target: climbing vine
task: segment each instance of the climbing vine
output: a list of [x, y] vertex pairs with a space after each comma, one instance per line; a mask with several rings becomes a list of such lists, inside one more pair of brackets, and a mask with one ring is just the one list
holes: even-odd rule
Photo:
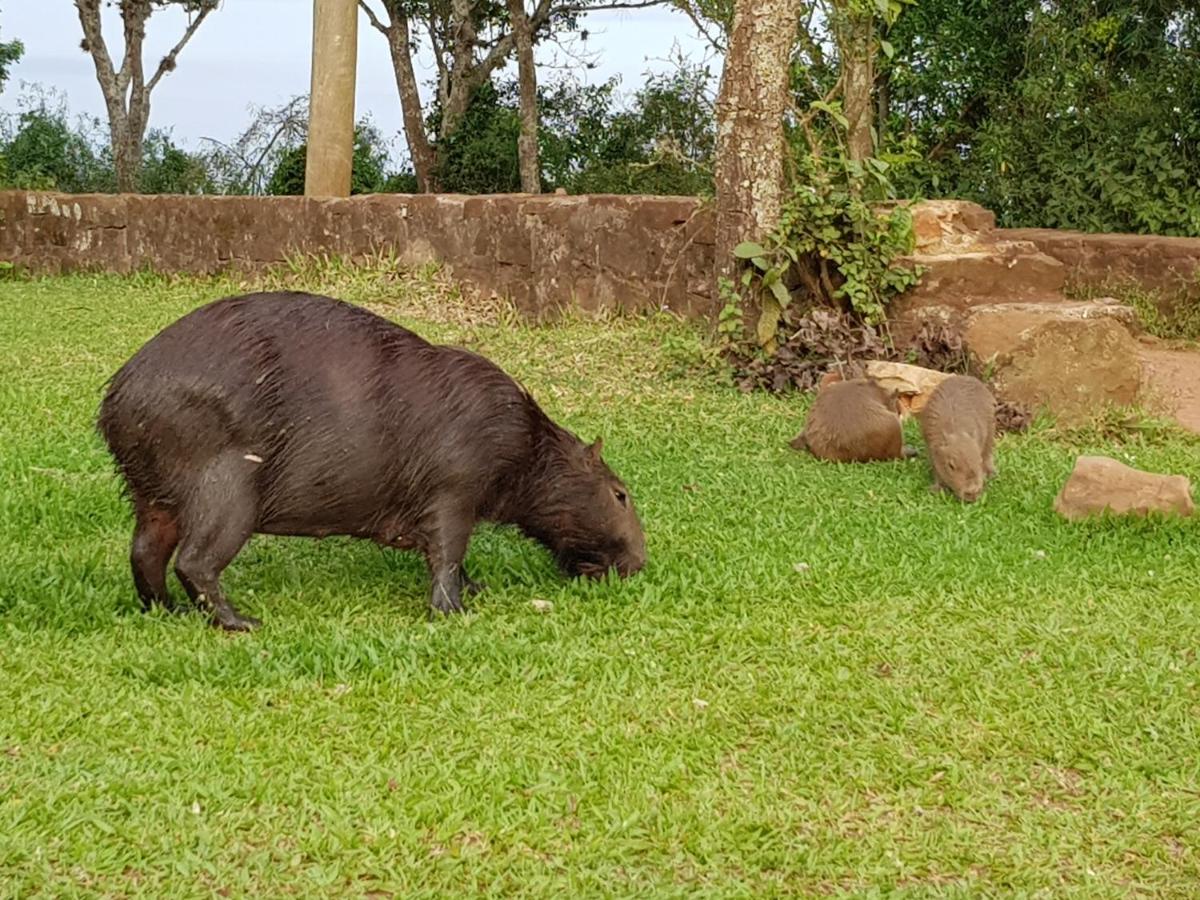
[[865, 183], [886, 184], [887, 163], [872, 158], [863, 165], [809, 155], [801, 160], [777, 227], [761, 241], [743, 241], [732, 252], [743, 264], [737, 280], [725, 279], [720, 284], [723, 306], [717, 326], [727, 344], [745, 341], [744, 316], [746, 309], [758, 310], [752, 339], [769, 356], [778, 349], [779, 329], [790, 309], [820, 307], [836, 309], [867, 325], [881, 324], [890, 300], [918, 282], [921, 271], [901, 259], [913, 249], [912, 217], [904, 203], [882, 208], [869, 202]]

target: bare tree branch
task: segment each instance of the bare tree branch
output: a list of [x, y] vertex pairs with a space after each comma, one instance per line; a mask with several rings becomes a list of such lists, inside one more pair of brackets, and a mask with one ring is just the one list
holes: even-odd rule
[[724, 54], [727, 48], [726, 41], [713, 36], [710, 32], [710, 24], [706, 23], [695, 8], [686, 0], [677, 0], [672, 5], [677, 10], [681, 12], [692, 22], [698, 33], [717, 53]]
[[205, 6], [199, 12], [195, 19], [191, 22], [183, 35], [171, 50], [161, 60], [154, 75], [146, 86], [147, 93], [151, 92], [166, 73], [173, 70], [176, 65], [176, 59], [179, 53], [190, 40], [203, 21], [216, 6]]
[[385, 35], [388, 33], [387, 28], [382, 23], [375, 13], [365, 0], [358, 0], [358, 5], [361, 10], [365, 12], [372, 27]]

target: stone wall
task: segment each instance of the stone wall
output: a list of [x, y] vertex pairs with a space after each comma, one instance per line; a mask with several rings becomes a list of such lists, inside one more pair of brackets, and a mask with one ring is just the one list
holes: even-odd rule
[[1083, 284], [1103, 288], [1128, 280], [1173, 296], [1200, 297], [1200, 238], [1165, 237], [1121, 234], [1094, 234], [1046, 229], [1010, 229], [1003, 232], [1008, 239], [1031, 242], [1044, 254], [1060, 261], [1066, 269], [1068, 279]]
[[[664, 306], [687, 315], [712, 315], [717, 305], [712, 295], [713, 247], [711, 215], [692, 198], [669, 197], [528, 195], [373, 195], [344, 199], [83, 195], [0, 191], [0, 258], [35, 271], [101, 270], [123, 272], [146, 268], [165, 272], [208, 273], [225, 268], [262, 268], [297, 254], [327, 253], [361, 258], [377, 253], [394, 253], [408, 263], [442, 262], [458, 280], [484, 293], [508, 296], [527, 312], [543, 313], [568, 305], [591, 309], [644, 309]], [[1055, 300], [1064, 277], [1101, 285], [1116, 275], [1175, 293], [1186, 283], [1200, 296], [1196, 272], [1200, 267], [1200, 239], [994, 229], [991, 213], [973, 204], [945, 201], [915, 206], [918, 259], [928, 270], [922, 284], [897, 307]]]
[[375, 195], [341, 199], [152, 196], [132, 195], [73, 195], [10, 191], [0, 193], [0, 259], [40, 272], [99, 270], [125, 272], [146, 268], [164, 272], [209, 273], [226, 268], [262, 268], [297, 254], [329, 253], [361, 258], [378, 252], [395, 253], [408, 263], [441, 262], [460, 280], [483, 292], [509, 296], [525, 311], [541, 313], [572, 304], [588, 309], [643, 309], [663, 306], [691, 316], [713, 312], [710, 284], [713, 260], [711, 219], [692, 198], [610, 196], [539, 196]]

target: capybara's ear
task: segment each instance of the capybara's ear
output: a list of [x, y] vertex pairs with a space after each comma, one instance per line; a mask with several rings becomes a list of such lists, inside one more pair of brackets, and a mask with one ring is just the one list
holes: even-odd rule
[[802, 451], [807, 449], [807, 440], [803, 431], [802, 431], [789, 442], [790, 447], [798, 451]]
[[602, 452], [602, 438], [598, 437], [588, 448], [588, 454], [590, 459], [596, 462], [600, 461]]

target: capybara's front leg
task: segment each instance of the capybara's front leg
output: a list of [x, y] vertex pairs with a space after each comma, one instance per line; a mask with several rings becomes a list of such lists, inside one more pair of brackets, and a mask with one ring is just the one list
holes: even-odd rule
[[473, 526], [473, 518], [448, 505], [434, 514], [427, 550], [427, 558], [432, 582], [430, 598], [431, 612], [445, 614], [465, 612], [461, 594], [473, 584], [463, 569], [463, 563]]
[[487, 588], [484, 584], [472, 578], [468, 573], [464, 562], [459, 567], [460, 589], [462, 593], [471, 596], [477, 595]]

